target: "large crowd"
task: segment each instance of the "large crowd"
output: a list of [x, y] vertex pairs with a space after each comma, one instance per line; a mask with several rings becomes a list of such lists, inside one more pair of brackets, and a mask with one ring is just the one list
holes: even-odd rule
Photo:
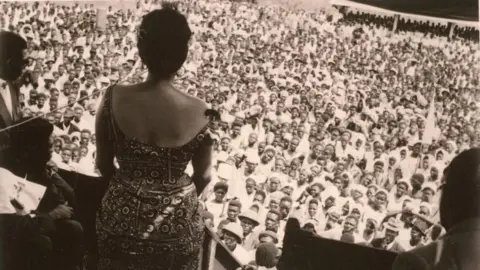
[[[254, 262], [259, 266], [273, 267], [280, 253], [285, 224], [289, 217], [297, 217], [302, 227], [325, 237], [400, 252], [428, 243], [442, 235], [438, 212], [443, 170], [457, 153], [480, 144], [480, 111], [478, 30], [458, 29], [456, 38], [448, 39], [445, 27], [433, 24], [402, 21], [396, 33], [391, 33], [393, 17], [362, 14], [332, 7], [320, 12], [312, 12], [223, 1], [180, 1], [179, 8], [187, 17], [193, 32], [190, 54], [176, 81], [179, 88], [205, 101], [222, 116], [211, 124], [210, 133], [214, 141], [214, 179], [200, 198], [203, 202], [205, 222], [217, 233], [236, 258], [244, 265]], [[32, 4], [13, 2], [0, 3], [0, 24], [2, 29], [17, 32], [27, 40], [28, 70], [18, 82], [23, 116], [42, 116], [54, 125], [54, 150], [51, 166], [88, 175], [95, 176], [95, 115], [104, 90], [111, 84], [141, 82], [147, 75], [136, 49], [136, 29], [144, 13], [159, 5], [148, 0], [128, 9], [108, 8], [106, 27], [97, 30], [95, 5], [65, 5], [43, 2]]]

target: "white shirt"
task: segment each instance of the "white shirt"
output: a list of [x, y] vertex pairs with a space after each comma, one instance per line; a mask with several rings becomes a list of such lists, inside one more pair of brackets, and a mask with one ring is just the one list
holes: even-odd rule
[[237, 260], [244, 265], [246, 265], [250, 262], [250, 258], [248, 252], [240, 245], [238, 243], [235, 249], [232, 253]]
[[[4, 80], [0, 79], [0, 94], [1, 94], [3, 98], [7, 109], [10, 114], [11, 117], [13, 117], [13, 104], [10, 90], [8, 84]], [[5, 87], [2, 86], [5, 84]]]

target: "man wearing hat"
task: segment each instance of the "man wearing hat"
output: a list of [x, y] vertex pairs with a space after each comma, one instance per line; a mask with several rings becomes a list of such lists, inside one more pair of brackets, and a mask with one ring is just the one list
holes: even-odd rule
[[390, 218], [384, 226], [385, 236], [381, 238], [376, 238], [371, 241], [371, 245], [376, 248], [388, 250], [394, 252], [400, 253], [406, 251], [396, 240], [399, 234], [401, 227], [400, 221], [394, 218]]
[[223, 227], [223, 241], [224, 243], [235, 258], [243, 265], [248, 264], [250, 260], [248, 252], [241, 246], [242, 242], [243, 234], [243, 228], [237, 223], [233, 223], [231, 222]]
[[413, 222], [412, 227], [410, 233], [410, 238], [408, 241], [402, 242], [402, 246], [404, 246], [407, 251], [418, 247], [424, 246], [424, 242], [426, 239], [428, 231], [432, 224], [423, 219], [419, 218], [416, 218]]
[[453, 159], [444, 172], [445, 180], [442, 190], [442, 195], [440, 203], [440, 215], [441, 225], [447, 230], [447, 234], [431, 244], [411, 250], [398, 256], [393, 265], [393, 270], [423, 269], [480, 269], [479, 243], [480, 233], [480, 148], [472, 148], [461, 153]]
[[248, 210], [239, 215], [239, 217], [240, 223], [243, 229], [242, 245], [245, 250], [248, 251], [253, 250], [258, 244], [258, 237], [253, 233], [253, 229], [259, 225], [258, 217], [258, 213], [252, 210]]
[[[20, 118], [19, 88], [14, 83], [21, 75], [26, 64], [24, 57], [24, 51], [27, 47], [26, 41], [20, 36], [12, 32], [2, 31], [0, 33], [0, 129], [6, 128]], [[0, 132], [0, 167], [3, 163], [4, 152], [10, 145], [9, 132], [5, 131], [6, 132]]]

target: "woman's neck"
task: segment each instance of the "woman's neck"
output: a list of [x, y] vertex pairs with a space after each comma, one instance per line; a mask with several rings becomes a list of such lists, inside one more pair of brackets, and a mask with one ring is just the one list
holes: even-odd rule
[[171, 77], [167, 78], [161, 78], [163, 79], [158, 78], [151, 73], [149, 72], [148, 76], [147, 77], [146, 82], [151, 84], [160, 85], [171, 84], [171, 83], [173, 80], [174, 76], [172, 75]]

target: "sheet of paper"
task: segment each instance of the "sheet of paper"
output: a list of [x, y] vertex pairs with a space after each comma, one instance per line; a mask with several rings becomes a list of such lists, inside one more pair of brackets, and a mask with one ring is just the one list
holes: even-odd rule
[[17, 212], [10, 202], [12, 199], [16, 199], [24, 208], [24, 212], [27, 214], [34, 210], [36, 210], [38, 206], [46, 191], [46, 187], [26, 180], [22, 178], [16, 176], [12, 173], [4, 168], [0, 168], [0, 214], [9, 214]]

